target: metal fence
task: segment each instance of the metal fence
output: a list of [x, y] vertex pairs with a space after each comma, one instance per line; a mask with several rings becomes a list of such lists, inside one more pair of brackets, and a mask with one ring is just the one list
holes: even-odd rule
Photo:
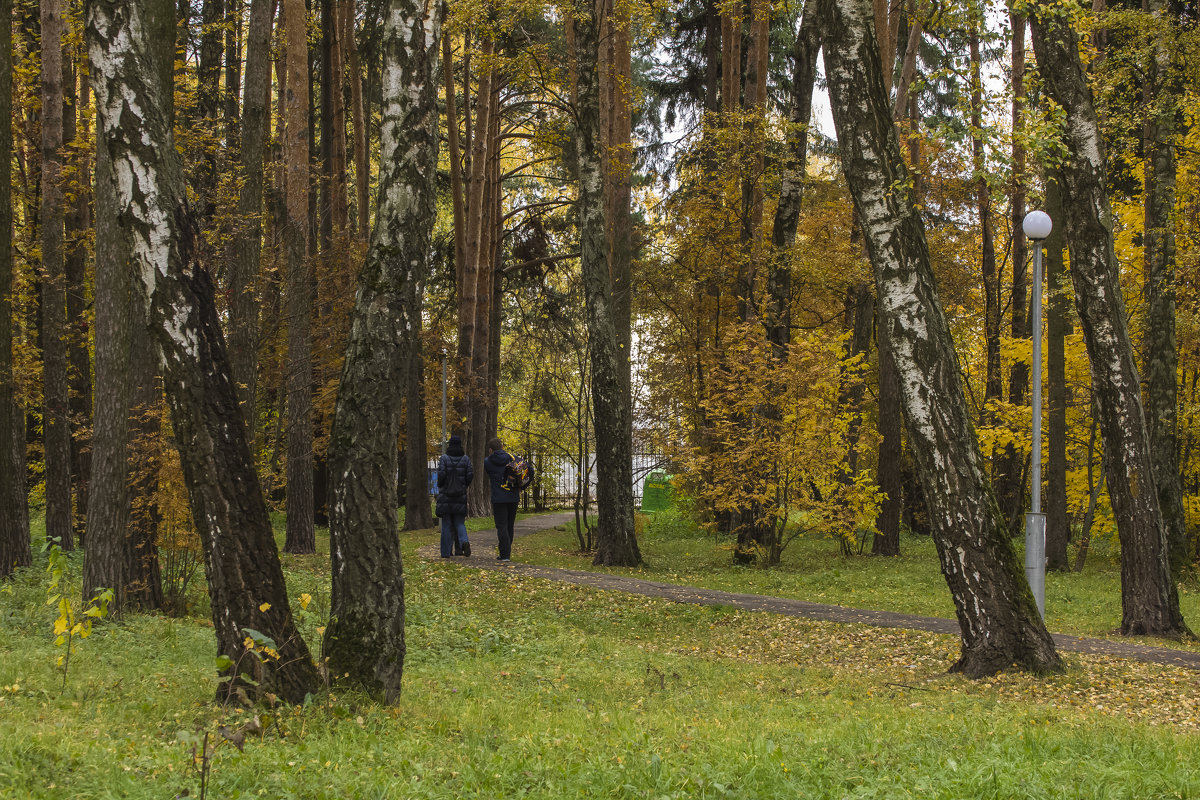
[[[594, 454], [588, 457], [586, 468], [582, 475], [577, 462], [558, 456], [545, 456], [535, 453], [533, 457], [539, 496], [543, 504], [549, 506], [570, 506], [574, 501], [581, 478], [587, 485], [587, 496], [591, 502], [595, 502], [597, 485], [596, 458]], [[652, 472], [660, 470], [670, 471], [670, 460], [661, 454], [649, 453], [634, 453], [632, 460], [633, 493], [636, 505], [641, 503], [645, 478]], [[438, 459], [429, 460], [430, 480], [430, 495], [436, 495], [436, 472]], [[481, 468], [477, 468], [477, 477], [486, 478]]]

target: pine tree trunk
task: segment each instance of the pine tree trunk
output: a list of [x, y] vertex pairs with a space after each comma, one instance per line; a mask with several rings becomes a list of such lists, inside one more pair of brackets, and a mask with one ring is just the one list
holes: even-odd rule
[[1066, 381], [1065, 337], [1071, 330], [1070, 316], [1071, 290], [1063, 259], [1064, 244], [1061, 199], [1057, 183], [1051, 180], [1046, 183], [1046, 210], [1052, 220], [1052, 233], [1043, 243], [1045, 250], [1046, 285], [1049, 289], [1046, 319], [1046, 347], [1047, 351], [1046, 388], [1047, 403], [1046, 532], [1047, 570], [1063, 571], [1071, 569], [1067, 550], [1071, 532], [1067, 495], [1067, 441], [1068, 433], [1066, 413], [1069, 396]]
[[[424, 372], [425, 368], [421, 336], [421, 314], [414, 314], [415, 333], [407, 363], [405, 413], [406, 462], [404, 466], [406, 489], [404, 530], [419, 530], [435, 527], [429, 500], [429, 483]], [[417, 290], [414, 307], [420, 309], [423, 291]]]
[[269, 119], [271, 54], [271, 36], [274, 0], [251, 0], [246, 42], [245, 93], [242, 114], [240, 155], [243, 179], [237, 210], [242, 223], [236, 229], [233, 261], [230, 266], [229, 342], [232, 368], [241, 408], [253, 441], [258, 427], [257, 400], [257, 382], [260, 323], [257, 287], [262, 246], [264, 167]]
[[43, 377], [43, 433], [46, 507], [45, 516], [47, 540], [57, 543], [66, 551], [74, 548], [71, 478], [71, 437], [66, 340], [66, 316], [64, 242], [64, 196], [61, 184], [62, 176], [61, 150], [63, 145], [63, 35], [65, 31], [63, 0], [41, 0], [42, 66], [41, 198], [40, 209], [42, 269], [41, 274], [41, 298]]
[[406, 361], [415, 346], [416, 319], [420, 314], [418, 285], [425, 271], [436, 210], [436, 173], [438, 142], [437, 75], [444, 4], [417, 0], [390, 0], [383, 36], [384, 84], [380, 192], [378, 219], [362, 272], [331, 435], [330, 448], [333, 596], [326, 645], [330, 671], [393, 702], [399, 696], [404, 658], [404, 581], [395, 512], [399, 405], [396, 387], [406, 384]]
[[[71, 429], [72, 490], [75, 498], [73, 524], [81, 544], [86, 544], [84, 524], [89, 498], [92, 416], [92, 367], [85, 313], [88, 305], [87, 290], [87, 268], [89, 256], [86, 240], [88, 230], [91, 226], [91, 171], [86, 148], [76, 147], [73, 156], [75, 188], [65, 218], [65, 257], [64, 264], [67, 333], [68, 389]], [[68, 153], [77, 143], [82, 125], [86, 136], [87, 116], [78, 113], [87, 103], [88, 93], [85, 85], [77, 87], [75, 66], [69, 60], [64, 66], [64, 88], [67, 96], [64, 105], [64, 144]], [[68, 51], [72, 58], [78, 56], [73, 44]]]
[[1146, 319], [1147, 328], [1144, 361], [1146, 373], [1146, 415], [1149, 428], [1154, 476], [1166, 531], [1172, 577], [1179, 578], [1191, 565], [1178, 453], [1177, 388], [1178, 360], [1175, 329], [1175, 222], [1176, 172], [1175, 143], [1179, 118], [1180, 91], [1169, 51], [1169, 17], [1164, 0], [1148, 0], [1147, 10], [1159, 28], [1146, 77], [1146, 105], [1151, 116], [1147, 123], [1145, 186], [1145, 226], [1144, 249], [1147, 302]]
[[[16, 567], [30, 566], [32, 562], [30, 535], [25, 514], [26, 500], [18, 471], [18, 463], [23, 467], [23, 459], [18, 458], [18, 447], [23, 447], [24, 441], [15, 436], [15, 425], [22, 418], [15, 402], [13, 363], [13, 216], [11, 175], [12, 158], [0, 158], [0, 579], [8, 577]], [[0, 25], [0, 153], [12, 154], [13, 150], [12, 124], [13, 48], [11, 24]], [[0, 20], [12, 20], [12, 0], [0, 0]]]
[[579, 211], [582, 271], [587, 311], [587, 322], [592, 351], [591, 378], [596, 438], [598, 525], [595, 565], [636, 566], [641, 560], [633, 525], [634, 512], [631, 430], [629, 397], [621, 380], [621, 365], [626, 359], [620, 351], [617, 337], [604, 214], [604, 181], [598, 151], [601, 142], [598, 74], [598, 23], [595, 4], [587, 0], [578, 0], [574, 3], [579, 93], [575, 142], [579, 188]]
[[197, 231], [187, 200], [165, 99], [171, 95], [150, 55], [172, 23], [171, 0], [116, 0], [88, 5], [86, 31], [98, 117], [97, 135], [107, 139], [115, 184], [103, 190], [112, 193], [119, 218], [127, 220], [140, 299], [149, 314], [148, 331], [156, 347], [193, 516], [203, 547], [218, 652], [235, 662], [219, 692], [225, 697], [242, 684], [236, 675], [258, 662], [244, 644], [248, 627], [274, 638], [279, 656], [262, 664], [259, 685], [287, 702], [300, 703], [317, 685], [313, 661], [293, 622], [270, 522], [246, 439], [213, 296], [213, 283], [196, 258]]
[[1079, 60], [1076, 35], [1062, 19], [1039, 3], [1030, 15], [1033, 46], [1048, 95], [1067, 112], [1063, 143], [1069, 156], [1053, 172], [1065, 198], [1064, 215], [1078, 314], [1091, 365], [1093, 387], [1099, 408], [1101, 430], [1105, 443], [1107, 480], [1121, 545], [1123, 634], [1177, 636], [1187, 632], [1169, 567], [1166, 530], [1156, 490], [1150, 440], [1139, 394], [1139, 380], [1127, 327], [1113, 239], [1113, 217], [1106, 189], [1105, 153], [1088, 84]]
[[900, 552], [900, 525], [903, 505], [902, 470], [903, 449], [902, 434], [903, 421], [901, 387], [881, 303], [877, 301], [877, 322], [876, 331], [878, 358], [878, 407], [880, 440], [877, 471], [878, 487], [885, 497], [881, 504], [875, 525], [880, 534], [874, 539], [872, 553], [881, 556], [898, 556]]
[[309, 79], [306, 14], [303, 0], [283, 0], [283, 23], [286, 40], [286, 76], [283, 157], [286, 174], [286, 214], [283, 233], [287, 262], [286, 294], [287, 298], [287, 451], [285, 551], [291, 553], [315, 553], [313, 473], [312, 364], [311, 351], [312, 275], [308, 244], [310, 202], [309, 125]]
[[940, 563], [953, 597], [961, 629], [963, 653], [952, 669], [973, 678], [991, 674], [1015, 664], [1034, 671], [1061, 670], [1061, 663], [1039, 614], [988, 483], [962, 387], [951, 334], [936, 293], [923, 226], [907, 188], [907, 176], [883, 83], [870, 6], [865, 0], [822, 0], [825, 63], [843, 168], [862, 225], [875, 272], [877, 291], [899, 375], [910, 441], [930, 509]]
[[[1012, 178], [1010, 186], [1010, 208], [1012, 283], [1010, 332], [1013, 339], [1029, 340], [1027, 269], [1028, 252], [1021, 226], [1026, 213], [1025, 154], [1023, 139], [1023, 122], [1025, 58], [1025, 17], [1017, 14], [1009, 14], [1012, 33], [1011, 58], [1012, 104]], [[1014, 536], [1023, 531], [1024, 483], [1023, 460], [1011, 443], [998, 455], [996, 473], [996, 494], [1002, 511], [1010, 522], [1010, 530]], [[1009, 402], [1016, 407], [1028, 403], [1029, 368], [1023, 361], [1012, 364], [1009, 379]], [[1051, 513], [1052, 507], [1048, 504], [1047, 511]]]
[[86, 513], [88, 537], [83, 579], [83, 597], [85, 601], [106, 587], [114, 590], [109, 613], [117, 617], [125, 612], [127, 585], [125, 547], [129, 517], [129, 416], [132, 393], [130, 351], [135, 333], [135, 309], [131, 296], [133, 288], [126, 266], [131, 255], [132, 241], [117, 219], [117, 199], [112, 190], [115, 184], [107, 142], [99, 136], [96, 143], [96, 221], [94, 309], [95, 317], [96, 425], [92, 441], [93, 491]]
[[359, 237], [365, 241], [370, 233], [370, 212], [368, 196], [368, 163], [366, 117], [364, 106], [362, 70], [357, 42], [355, 2], [348, 2], [343, 20], [345, 26], [344, 39], [347, 49], [347, 60], [351, 92], [351, 111], [354, 137], [353, 156], [355, 171], [356, 211], [354, 227]]

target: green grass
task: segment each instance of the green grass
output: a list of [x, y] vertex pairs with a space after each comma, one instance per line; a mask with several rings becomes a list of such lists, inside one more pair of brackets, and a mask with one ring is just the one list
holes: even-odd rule
[[[957, 638], [809, 621], [717, 608], [680, 605], [417, 558], [415, 548], [436, 541], [433, 531], [402, 535], [408, 592], [405, 689], [392, 709], [350, 691], [318, 696], [307, 708], [274, 710], [265, 735], [248, 738], [243, 752], [224, 744], [214, 754], [209, 798], [566, 798], [1159, 798], [1200, 796], [1200, 713], [1194, 674], [1172, 668], [1072, 656], [1066, 674], [1042, 678], [1016, 673], [974, 683], [946, 673], [957, 654]], [[66, 691], [61, 697], [42, 572], [36, 566], [0, 591], [0, 798], [169, 798], [200, 793], [189, 742], [224, 725], [235, 729], [251, 712], [213, 706], [215, 646], [209, 621], [136, 615], [104, 627], [81, 644]], [[327, 566], [321, 556], [284, 556], [291, 595], [314, 594], [313, 610], [328, 606]], [[645, 538], [652, 567], [659, 557], [653, 533]], [[302, 623], [315, 648], [319, 618]], [[521, 560], [531, 553], [535, 537], [518, 541]], [[829, 564], [845, 563], [825, 541]]]
[[[573, 524], [534, 538], [519, 541], [516, 547], [521, 562], [610, 572], [659, 581], [734, 592], [761, 594], [860, 608], [948, 618], [954, 618], [954, 607], [930, 536], [904, 535], [898, 558], [876, 558], [868, 555], [843, 557], [835, 540], [818, 535], [799, 537], [784, 550], [779, 567], [733, 566], [731, 546], [696, 527], [672, 511], [645, 516], [639, 544], [645, 564], [636, 570], [592, 567], [588, 555], [580, 554]], [[1121, 620], [1119, 566], [1103, 539], [1093, 544], [1083, 573], [1048, 573], [1046, 581], [1046, 621], [1053, 632], [1100, 637], [1115, 635]], [[1200, 592], [1194, 581], [1180, 586], [1180, 602], [1185, 619], [1200, 627]], [[1200, 649], [1195, 642], [1175, 642], [1146, 638], [1138, 641], [1186, 649]], [[1023, 539], [1013, 541], [1019, 559], [1023, 559]]]

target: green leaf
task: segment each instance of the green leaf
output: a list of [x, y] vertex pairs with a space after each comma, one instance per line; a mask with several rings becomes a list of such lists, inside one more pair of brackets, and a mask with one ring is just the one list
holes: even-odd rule
[[228, 656], [223, 654], [216, 657], [215, 662], [217, 671], [223, 673], [231, 669], [234, 664], [233, 660]]

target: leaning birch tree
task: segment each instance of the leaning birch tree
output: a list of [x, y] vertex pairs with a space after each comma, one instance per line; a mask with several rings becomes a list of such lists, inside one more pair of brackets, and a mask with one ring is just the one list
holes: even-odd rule
[[1167, 534], [1156, 487], [1150, 437], [1140, 395], [1140, 379], [1126, 322], [1113, 236], [1113, 215], [1107, 192], [1105, 150], [1089, 85], [1078, 55], [1078, 39], [1061, 7], [1039, 1], [1030, 6], [1029, 18], [1033, 47], [1047, 96], [1065, 110], [1066, 118], [1062, 132], [1064, 157], [1051, 170], [1064, 195], [1063, 212], [1077, 309], [1088, 355], [1105, 451], [1106, 479], [1122, 547], [1122, 634], [1176, 637], [1187, 632], [1168, 562]]
[[329, 444], [332, 584], [331, 618], [324, 642], [330, 671], [394, 702], [399, 695], [405, 652], [404, 623], [404, 582], [396, 515], [397, 445], [404, 383], [415, 378], [406, 369], [419, 329], [418, 285], [425, 271], [436, 214], [436, 170], [438, 159], [438, 70], [445, 5], [441, 0], [390, 0], [385, 18], [382, 45], [384, 60], [379, 201], [375, 228], [358, 284], [358, 290]]
[[1061, 669], [1061, 661], [1041, 619], [989, 483], [961, 383], [959, 363], [934, 283], [923, 224], [912, 199], [910, 180], [900, 149], [885, 88], [869, 0], [821, 0], [820, 15], [824, 22], [824, 58], [843, 170], [852, 194], [874, 270], [881, 317], [897, 369], [910, 442], [927, 502], [941, 567], [952, 594], [961, 631], [962, 654], [951, 670], [981, 678], [1015, 664], [1036, 672]]
[[247, 652], [247, 629], [272, 637], [277, 655], [264, 657], [258, 677], [260, 686], [290, 702], [299, 702], [318, 685], [314, 663], [294, 624], [266, 506], [251, 456], [214, 300], [212, 281], [197, 256], [199, 234], [186, 198], [181, 161], [172, 134], [169, 99], [173, 89], [156, 62], [156, 41], [171, 34], [175, 14], [172, 0], [91, 0], [86, 7], [85, 33], [97, 110], [97, 135], [107, 141], [111, 165], [105, 172], [112, 184], [97, 194], [111, 198], [131, 240], [130, 267], [137, 273], [136, 290], [148, 319], [148, 332], [155, 345], [194, 521], [202, 543], [218, 652], [231, 660], [221, 694], [239, 689], [239, 674], [260, 663], [258, 653]]

